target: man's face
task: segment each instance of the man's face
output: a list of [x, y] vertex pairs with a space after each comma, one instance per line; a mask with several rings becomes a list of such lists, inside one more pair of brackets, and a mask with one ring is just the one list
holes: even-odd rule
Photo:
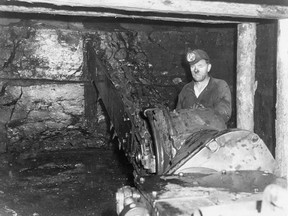
[[209, 77], [208, 74], [211, 68], [211, 64], [206, 62], [207, 61], [203, 59], [201, 60], [195, 64], [191, 65], [190, 66], [191, 73], [193, 77], [196, 82], [200, 82], [203, 81]]

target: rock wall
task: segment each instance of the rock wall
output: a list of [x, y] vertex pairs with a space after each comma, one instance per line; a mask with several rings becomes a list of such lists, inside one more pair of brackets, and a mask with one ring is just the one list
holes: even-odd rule
[[[44, 22], [38, 21], [21, 21], [0, 26], [0, 63], [1, 67], [0, 76], [0, 87], [1, 91], [0, 100], [0, 107], [1, 147], [1, 151], [16, 149], [24, 150], [31, 147], [34, 140], [45, 139], [51, 135], [55, 134], [55, 131], [72, 130], [76, 128], [82, 128], [86, 126], [87, 122], [85, 118], [85, 104], [84, 91], [90, 90], [96, 98], [95, 91], [85, 77], [83, 67], [84, 62], [83, 53], [83, 44], [82, 33], [76, 30], [70, 30], [64, 25], [60, 26], [50, 25]], [[51, 144], [47, 145], [43, 144], [42, 148], [52, 148]], [[55, 148], [61, 145], [58, 139], [58, 144], [54, 143]], [[67, 147], [71, 148], [74, 144], [70, 142]]]

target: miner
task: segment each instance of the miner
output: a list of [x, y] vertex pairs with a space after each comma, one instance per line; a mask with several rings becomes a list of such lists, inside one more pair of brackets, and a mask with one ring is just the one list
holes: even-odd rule
[[230, 89], [228, 85], [224, 80], [215, 78], [210, 75], [211, 66], [210, 59], [207, 53], [200, 49], [191, 50], [190, 48], [186, 54], [186, 59], [190, 66], [190, 69], [193, 79], [192, 81], [184, 86], [179, 95], [176, 110], [183, 109], [212, 109], [217, 115], [221, 116], [226, 123], [230, 119], [231, 115], [231, 94]]

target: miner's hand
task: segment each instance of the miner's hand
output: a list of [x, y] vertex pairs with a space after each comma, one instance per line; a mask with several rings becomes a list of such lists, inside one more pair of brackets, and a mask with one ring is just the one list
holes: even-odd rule
[[192, 109], [198, 109], [205, 108], [205, 106], [199, 103], [195, 103], [192, 107]]

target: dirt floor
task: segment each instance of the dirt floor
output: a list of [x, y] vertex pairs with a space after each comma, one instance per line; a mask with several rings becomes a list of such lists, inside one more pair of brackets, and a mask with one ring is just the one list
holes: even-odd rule
[[20, 154], [16, 155], [6, 154], [1, 155], [0, 176], [0, 215], [6, 216], [51, 216], [55, 215], [68, 216], [92, 215], [111, 216], [116, 215], [115, 191], [123, 185], [131, 185], [133, 181], [132, 172], [132, 168], [121, 151], [113, 147], [102, 148], [97, 148], [50, 151], [33, 154]]

